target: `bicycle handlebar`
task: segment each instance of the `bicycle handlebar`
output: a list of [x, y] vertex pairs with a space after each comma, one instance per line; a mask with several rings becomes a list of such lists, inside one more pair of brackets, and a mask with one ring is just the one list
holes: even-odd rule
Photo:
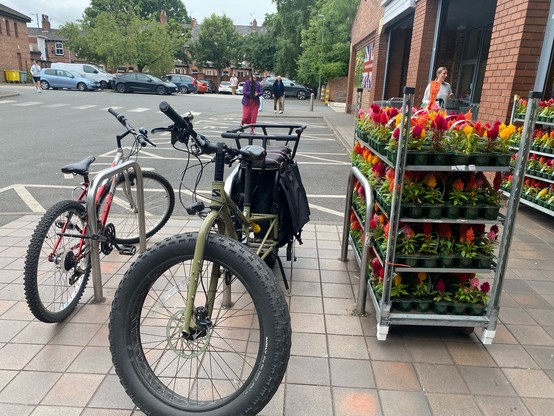
[[[229, 147], [224, 143], [212, 143], [204, 136], [194, 131], [192, 123], [192, 115], [183, 117], [174, 110], [169, 103], [162, 101], [159, 106], [160, 111], [173, 121], [175, 124], [163, 130], [171, 131], [171, 141], [173, 145], [178, 141], [187, 144], [189, 136], [193, 138], [194, 143], [198, 150], [197, 154], [219, 154], [225, 154], [232, 157], [239, 155], [251, 159], [254, 157], [259, 158], [265, 157], [265, 150], [261, 149], [257, 152], [255, 157], [251, 149], [247, 150], [242, 150], [239, 148], [233, 148]], [[161, 131], [161, 128], [152, 131]]]
[[150, 141], [147, 137], [145, 133], [143, 133], [147, 130], [141, 128], [138, 133], [132, 126], [130, 126], [126, 118], [123, 114], [117, 113], [114, 109], [110, 107], [107, 111], [111, 114], [128, 130], [124, 135], [118, 137], [118, 141], [126, 135], [126, 134], [131, 133], [142, 147], [144, 147], [149, 143], [155, 147], [155, 144]]

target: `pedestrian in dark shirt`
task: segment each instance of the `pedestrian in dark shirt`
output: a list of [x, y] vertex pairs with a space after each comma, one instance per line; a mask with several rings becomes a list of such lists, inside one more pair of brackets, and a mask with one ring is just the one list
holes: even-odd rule
[[274, 113], [277, 113], [277, 108], [279, 105], [279, 113], [282, 114], [284, 110], [284, 103], [285, 95], [284, 86], [281, 77], [277, 76], [275, 81], [272, 87], [272, 91], [274, 99]]

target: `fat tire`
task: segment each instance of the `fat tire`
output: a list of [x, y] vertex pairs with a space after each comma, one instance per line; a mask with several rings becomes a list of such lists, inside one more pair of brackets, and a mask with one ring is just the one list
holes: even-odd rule
[[[156, 233], [166, 224], [173, 212], [175, 203], [175, 197], [173, 188], [167, 179], [158, 173], [149, 171], [143, 171], [142, 173], [144, 184], [144, 198], [146, 237], [147, 239]], [[132, 211], [126, 205], [119, 210], [117, 198], [124, 206], [126, 198], [125, 194], [120, 186], [125, 182], [123, 175], [119, 175], [114, 196], [108, 221], [115, 224], [116, 230], [116, 235], [115, 242], [118, 244], [135, 244], [139, 242], [138, 214]], [[160, 196], [155, 192], [149, 192], [150, 186], [156, 190], [165, 190], [162, 203], [158, 204]], [[136, 174], [133, 172], [129, 172], [129, 179], [132, 185], [136, 185]], [[107, 194], [101, 198], [100, 207], [104, 204]], [[136, 203], [136, 186], [133, 186], [133, 195]], [[149, 183], [158, 183], [155, 186], [149, 185]], [[164, 209], [160, 215], [159, 208]], [[147, 216], [150, 214], [154, 215], [151, 217]]]
[[[203, 262], [214, 262], [230, 272], [235, 279], [231, 285], [234, 304], [227, 308], [223, 308], [217, 291], [209, 337], [202, 338], [206, 345], [199, 348], [200, 342], [191, 342], [195, 346], [189, 350], [178, 329], [171, 333], [171, 317], [180, 313], [186, 302], [187, 281], [183, 271], [188, 271], [188, 265], [181, 263], [192, 260], [198, 233], [187, 233], [170, 237], [156, 244], [139, 256], [126, 273], [117, 290], [112, 306], [109, 324], [110, 349], [116, 372], [124, 389], [138, 407], [147, 415], [166, 416], [200, 415], [204, 416], [257, 415], [271, 399], [278, 388], [287, 368], [291, 344], [291, 328], [287, 304], [271, 270], [257, 256], [241, 243], [224, 236], [212, 233], [207, 237]], [[220, 394], [228, 392], [226, 388], [234, 390], [225, 397], [188, 399], [182, 393]], [[237, 364], [242, 368], [240, 373], [220, 366], [218, 361], [236, 357], [230, 364]], [[199, 284], [195, 299], [195, 306], [201, 305], [204, 298], [203, 286]], [[180, 345], [173, 349], [172, 336], [176, 333]], [[172, 364], [179, 366], [179, 373], [168, 370]], [[214, 369], [219, 372], [213, 380], [209, 373]], [[243, 352], [232, 348], [235, 340]], [[251, 304], [247, 302], [247, 296], [251, 296]], [[183, 378], [191, 375], [191, 380], [187, 381]], [[256, 312], [251, 318], [247, 312]], [[216, 386], [222, 389], [214, 393]], [[202, 389], [206, 384], [213, 387]], [[192, 356], [184, 357], [185, 352]], [[248, 366], [247, 373], [242, 372]]]
[[[91, 269], [90, 253], [87, 247], [83, 249], [88, 251], [85, 257], [85, 263], [84, 272], [74, 284], [69, 284], [69, 279], [72, 275], [73, 268], [63, 271], [64, 263], [55, 264], [47, 259], [54, 244], [48, 245], [49, 238], [54, 238], [56, 231], [60, 231], [59, 227], [56, 227], [55, 222], [65, 213], [76, 214], [83, 227], [86, 222], [86, 211], [83, 205], [73, 200], [66, 200], [58, 203], [49, 209], [41, 219], [35, 229], [28, 247], [24, 268], [24, 289], [27, 303], [33, 315], [40, 321], [48, 323], [60, 322], [70, 315], [81, 298], [89, 277]], [[50, 278], [62, 277], [56, 281], [55, 302], [53, 306], [60, 305], [60, 307], [52, 308], [51, 302], [46, 298], [44, 288], [50, 287], [38, 281], [42, 277]], [[71, 251], [69, 247], [78, 243], [79, 239], [72, 237], [64, 237], [59, 247], [62, 260], [66, 259]], [[45, 272], [39, 271], [40, 265], [46, 265]], [[68, 289], [73, 292], [64, 297]], [[60, 293], [58, 290], [58, 284], [62, 284]], [[72, 244], [64, 244], [68, 240], [72, 241]], [[72, 232], [79, 233], [78, 229]]]

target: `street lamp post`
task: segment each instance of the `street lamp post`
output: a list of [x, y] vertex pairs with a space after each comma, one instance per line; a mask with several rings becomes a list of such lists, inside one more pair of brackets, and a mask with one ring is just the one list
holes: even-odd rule
[[320, 14], [319, 17], [322, 17], [321, 34], [321, 48], [319, 58], [319, 72], [318, 93], [318, 99], [321, 99], [321, 90], [322, 86], [321, 73], [322, 59], [323, 51], [324, 35], [324, 31], [325, 15]]

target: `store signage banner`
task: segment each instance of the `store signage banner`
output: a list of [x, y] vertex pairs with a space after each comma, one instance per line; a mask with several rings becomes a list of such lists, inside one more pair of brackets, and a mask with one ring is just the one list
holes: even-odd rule
[[361, 87], [365, 89], [370, 89], [372, 82], [372, 72], [374, 56], [375, 48], [375, 43], [374, 41], [365, 47], [364, 54], [364, 62], [362, 79], [362, 83]]

